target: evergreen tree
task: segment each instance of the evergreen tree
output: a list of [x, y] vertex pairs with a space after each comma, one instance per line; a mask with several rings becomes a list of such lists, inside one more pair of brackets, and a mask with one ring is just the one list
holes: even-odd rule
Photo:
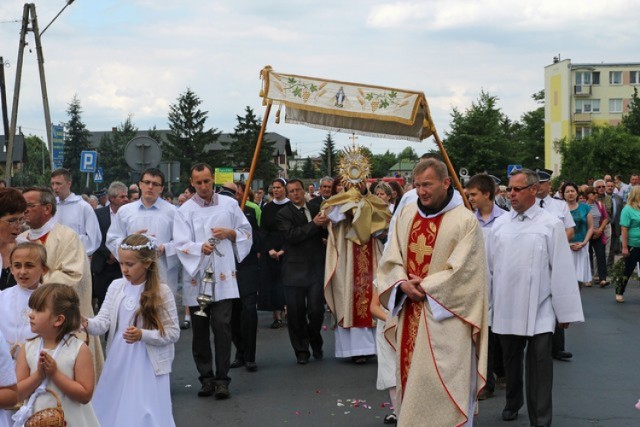
[[317, 172], [315, 167], [310, 157], [307, 157], [307, 158], [303, 166], [302, 173], [302, 177], [306, 179], [311, 179], [316, 177]]
[[337, 173], [337, 166], [338, 160], [337, 153], [335, 147], [335, 142], [330, 133], [329, 131], [324, 141], [324, 145], [321, 154], [320, 153], [321, 158], [320, 175], [325, 176], [329, 176], [334, 177]]
[[128, 166], [124, 157], [124, 151], [127, 143], [137, 135], [138, 129], [132, 122], [132, 117], [130, 114], [125, 121], [119, 125], [114, 132], [103, 135], [99, 147], [99, 165], [103, 168], [104, 174], [103, 180], [106, 185], [114, 181], [128, 182], [130, 178], [130, 167]]
[[80, 171], [81, 152], [89, 149], [90, 145], [89, 138], [91, 134], [87, 129], [81, 118], [82, 109], [77, 95], [74, 96], [66, 111], [69, 118], [66, 127], [64, 146], [64, 156], [63, 167], [70, 171], [72, 178], [72, 191], [78, 193], [82, 191], [86, 177]]
[[[236, 168], [248, 170], [250, 169], [261, 127], [261, 121], [257, 119], [252, 109], [247, 105], [244, 117], [237, 115], [237, 124], [232, 135], [232, 142], [230, 146], [230, 152], [232, 165]], [[277, 177], [278, 171], [278, 166], [274, 163], [273, 156], [273, 149], [274, 143], [270, 141], [265, 137], [262, 142], [253, 179], [258, 180], [262, 179], [266, 183]]]
[[165, 142], [162, 137], [162, 134], [158, 131], [156, 126], [154, 124], [153, 128], [149, 129], [147, 135], [159, 143], [161, 147], [164, 147]]
[[634, 87], [634, 92], [631, 100], [628, 107], [629, 109], [628, 113], [623, 116], [622, 120], [622, 124], [630, 134], [640, 136], [640, 99], [638, 95], [638, 91], [637, 87]]
[[205, 125], [208, 115], [208, 111], [203, 111], [198, 108], [202, 103], [201, 99], [187, 87], [186, 93], [180, 94], [175, 104], [170, 105], [168, 117], [170, 132], [167, 136], [167, 140], [164, 146], [165, 155], [162, 157], [167, 161], [179, 161], [181, 166], [181, 181], [188, 182], [190, 167], [197, 162], [206, 162], [214, 168], [225, 162], [219, 162], [223, 154], [207, 150], [207, 146], [216, 142], [220, 136], [220, 132], [213, 128], [206, 130]]
[[15, 186], [25, 187], [34, 185], [49, 186], [50, 182], [49, 178], [51, 171], [49, 159], [49, 152], [45, 142], [37, 136], [30, 135], [25, 137], [26, 151], [26, 158], [22, 168], [12, 176], [12, 185]]

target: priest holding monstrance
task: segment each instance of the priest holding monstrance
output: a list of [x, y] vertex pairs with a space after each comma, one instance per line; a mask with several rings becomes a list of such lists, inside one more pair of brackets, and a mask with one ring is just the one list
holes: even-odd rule
[[398, 400], [400, 404], [398, 421], [400, 425], [459, 425], [472, 426], [477, 394], [485, 385], [487, 345], [487, 277], [482, 232], [474, 215], [463, 204], [461, 197], [453, 188], [445, 164], [436, 159], [426, 159], [416, 165], [412, 173], [419, 200], [404, 207], [389, 234], [391, 238], [380, 261], [377, 279], [381, 302], [399, 317], [396, 340]]

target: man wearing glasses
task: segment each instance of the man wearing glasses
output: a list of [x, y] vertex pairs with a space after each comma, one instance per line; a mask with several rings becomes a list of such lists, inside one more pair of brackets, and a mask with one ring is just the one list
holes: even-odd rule
[[117, 259], [118, 253], [117, 249], [125, 237], [132, 234], [143, 234], [154, 240], [158, 248], [158, 260], [160, 279], [169, 286], [176, 296], [178, 283], [178, 261], [173, 242], [172, 232], [175, 213], [177, 209], [174, 205], [164, 200], [161, 196], [164, 187], [165, 177], [159, 169], [149, 168], [142, 173], [139, 185], [142, 194], [139, 200], [125, 205], [120, 208], [113, 219], [107, 235], [106, 246]]
[[513, 210], [498, 218], [490, 232], [487, 244], [487, 261], [491, 280], [489, 312], [492, 317], [492, 329], [499, 337], [503, 352], [506, 376], [506, 404], [501, 417], [506, 421], [517, 420], [518, 412], [524, 403], [523, 382], [525, 382], [528, 414], [531, 426], [549, 426], [552, 421], [552, 386], [553, 378], [552, 335], [557, 321], [560, 327], [565, 328], [572, 322], [584, 321], [578, 286], [570, 250], [563, 223], [555, 216], [541, 208], [536, 198], [540, 186], [537, 174], [530, 170], [521, 170], [511, 174], [508, 191]]

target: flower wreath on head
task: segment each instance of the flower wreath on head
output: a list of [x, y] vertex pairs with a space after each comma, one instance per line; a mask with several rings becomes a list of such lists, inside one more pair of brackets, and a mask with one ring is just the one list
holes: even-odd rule
[[139, 245], [131, 245], [124, 243], [120, 243], [120, 248], [126, 250], [130, 250], [139, 251], [143, 249], [156, 250], [158, 246], [156, 243], [156, 239], [153, 237], [145, 234], [141, 234], [144, 236], [149, 240], [147, 243]]

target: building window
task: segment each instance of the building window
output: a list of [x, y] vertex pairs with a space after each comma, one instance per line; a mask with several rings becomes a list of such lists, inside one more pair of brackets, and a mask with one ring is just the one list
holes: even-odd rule
[[599, 71], [595, 71], [593, 72], [592, 73], [592, 84], [595, 85], [600, 85], [600, 73]]
[[600, 99], [587, 99], [585, 100], [576, 100], [576, 104], [575, 113], [600, 113]]
[[622, 71], [610, 71], [609, 76], [609, 84], [612, 85], [621, 85], [622, 83]]
[[590, 85], [592, 81], [591, 76], [592, 78], [592, 73], [589, 71], [577, 71], [575, 75], [576, 81], [576, 85]]
[[640, 84], [640, 71], [630, 71], [630, 84]]
[[576, 127], [575, 138], [577, 139], [581, 139], [585, 137], [587, 137], [591, 135], [591, 128], [589, 127]]
[[609, 112], [612, 113], [621, 113], [622, 111], [622, 99], [610, 99], [609, 102]]

